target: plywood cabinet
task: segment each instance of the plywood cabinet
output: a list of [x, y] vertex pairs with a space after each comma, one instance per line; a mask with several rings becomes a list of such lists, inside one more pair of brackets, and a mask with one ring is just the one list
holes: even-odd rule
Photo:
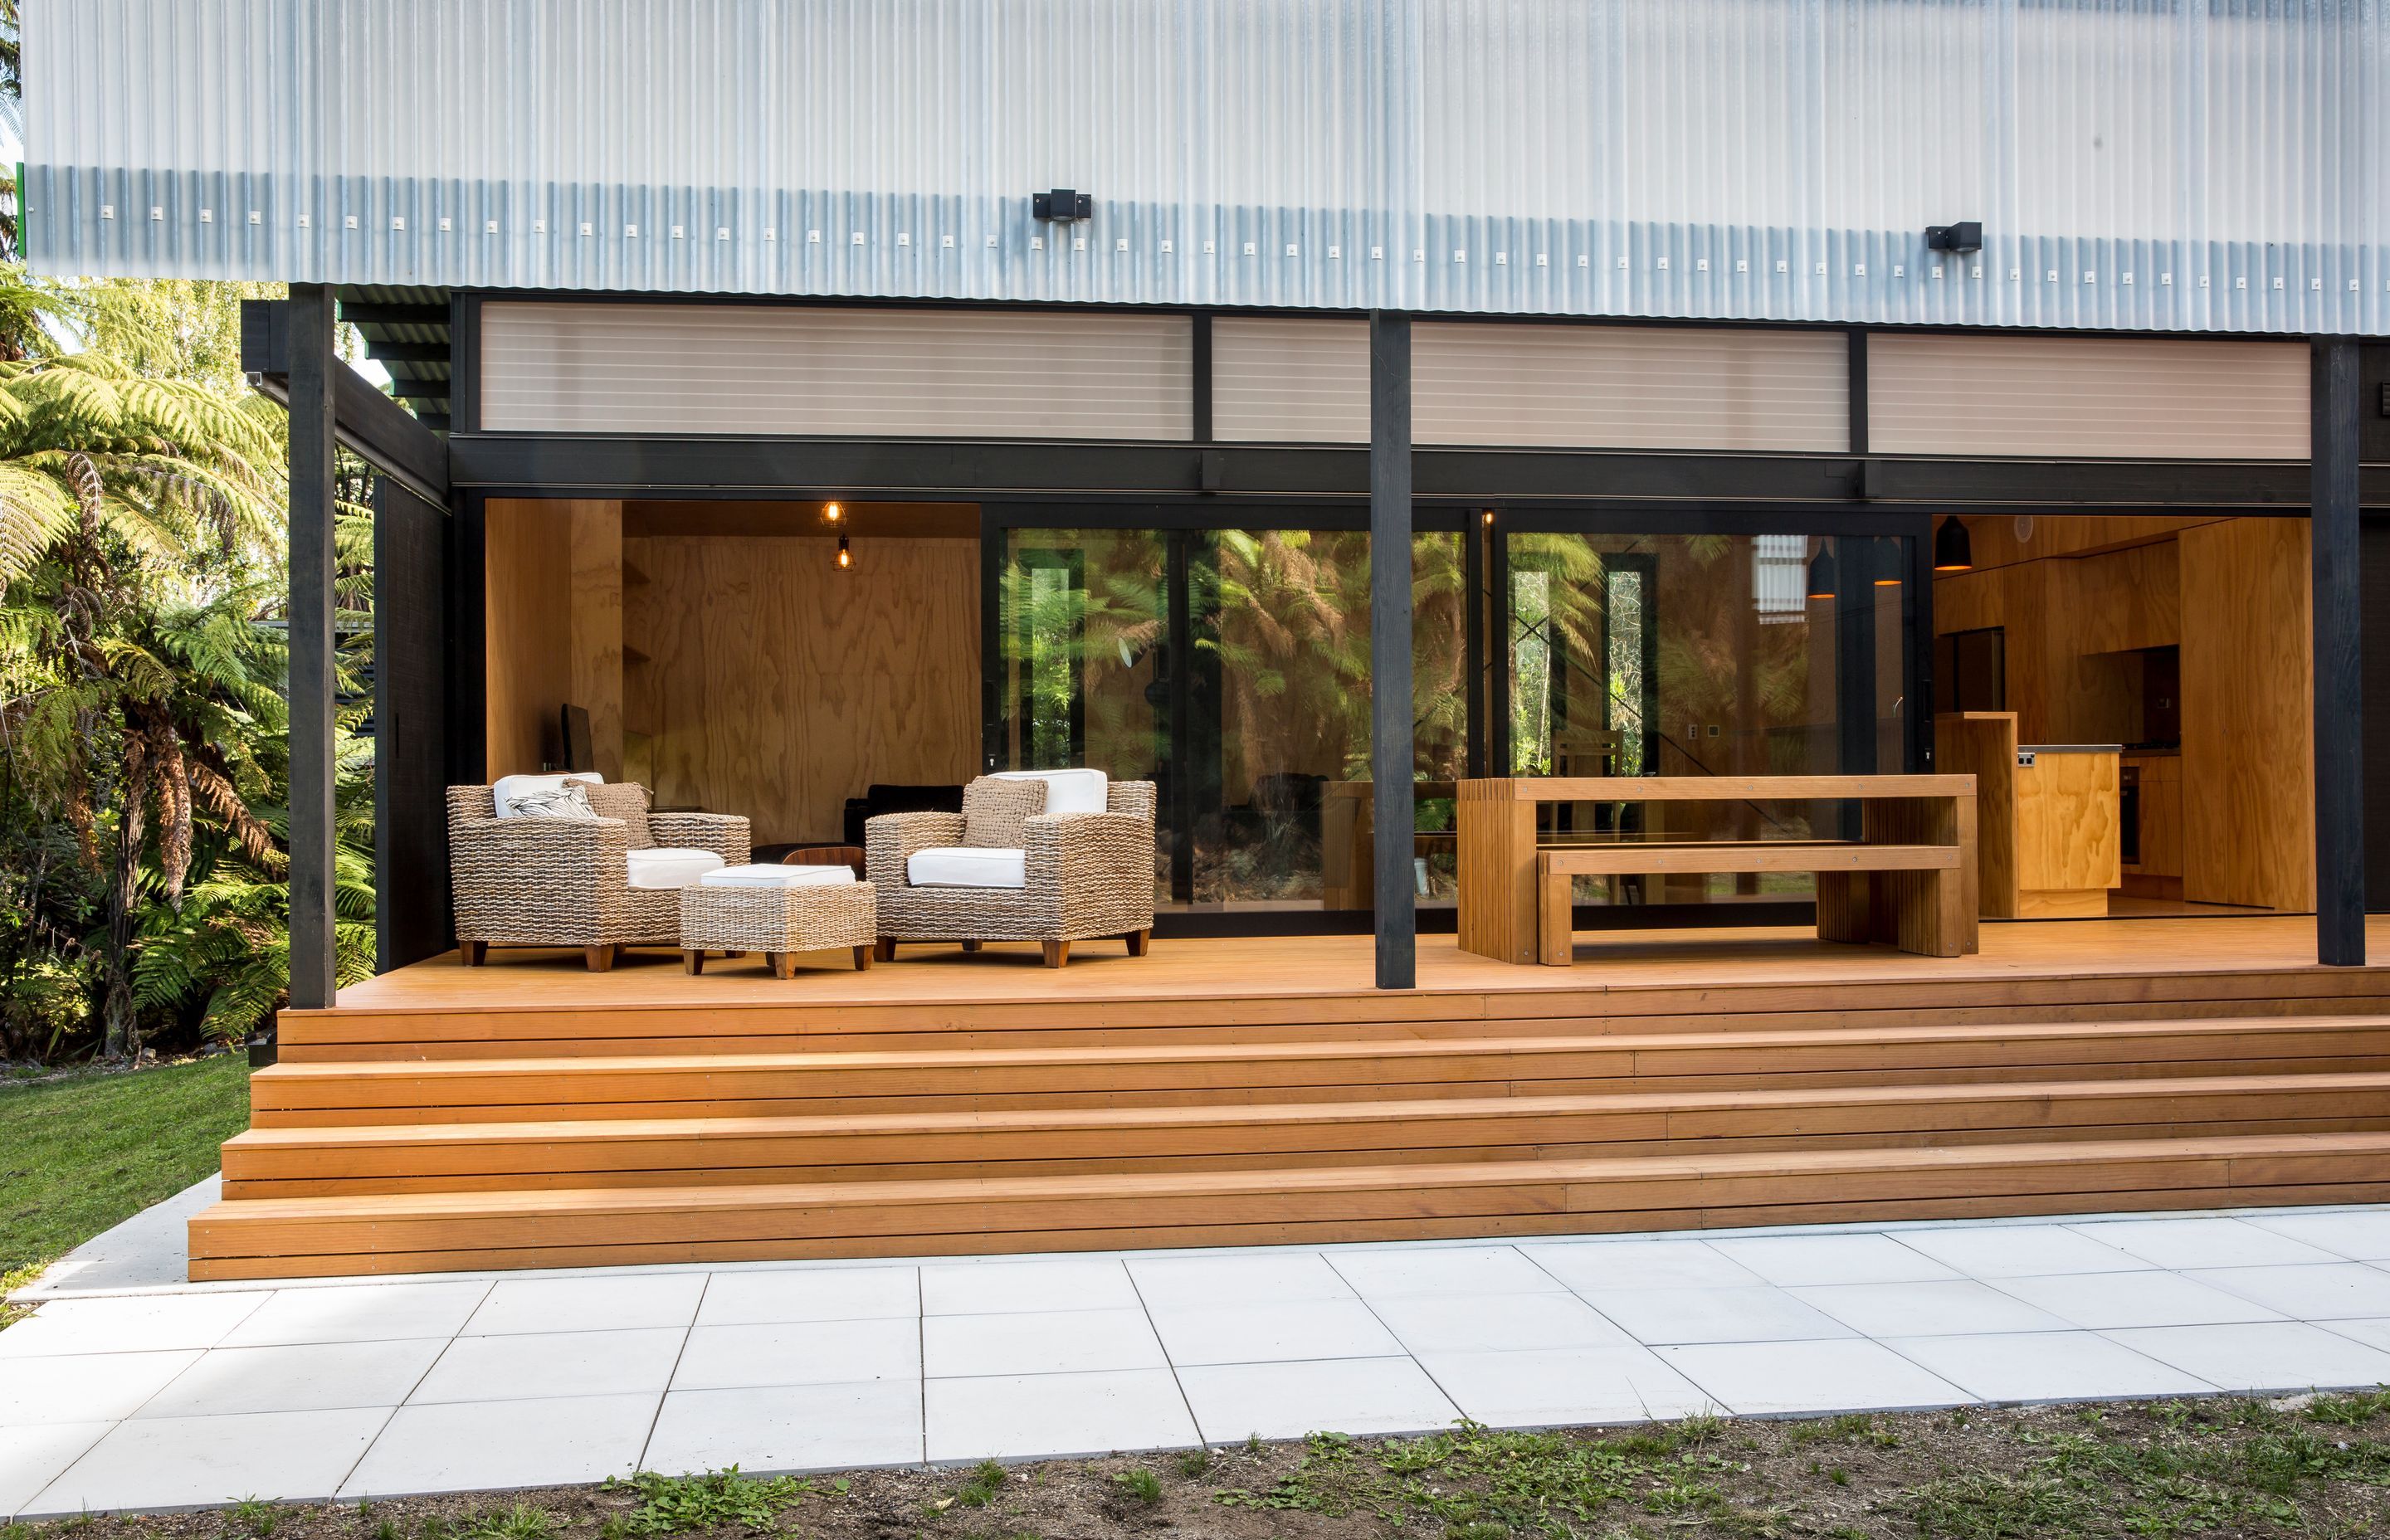
[[2138, 776], [2138, 859], [2123, 865], [2121, 888], [2127, 893], [2158, 898], [2182, 897], [2183, 829], [2181, 759], [2172, 754], [2127, 755], [2124, 764]]

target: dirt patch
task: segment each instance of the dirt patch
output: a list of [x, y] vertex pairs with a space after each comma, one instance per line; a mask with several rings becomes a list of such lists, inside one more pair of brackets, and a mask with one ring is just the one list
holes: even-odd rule
[[1141, 1457], [791, 1478], [652, 1477], [598, 1486], [328, 1506], [251, 1504], [191, 1515], [86, 1518], [0, 1531], [3, 1540], [646, 1540], [659, 1535], [823, 1537], [827, 1540], [1116, 1540], [1165, 1534], [1195, 1540], [1368, 1540], [1395, 1534], [1495, 1540], [1510, 1535], [1863, 1539], [1928, 1535], [1967, 1540], [2181, 1535], [2343, 1537], [2390, 1534], [2390, 1392], [2262, 1402], [2229, 1400], [1755, 1421], [1708, 1418], [1630, 1431], [1501, 1431], [1468, 1427], [1423, 1438], [1363, 1440], [1332, 1436]]

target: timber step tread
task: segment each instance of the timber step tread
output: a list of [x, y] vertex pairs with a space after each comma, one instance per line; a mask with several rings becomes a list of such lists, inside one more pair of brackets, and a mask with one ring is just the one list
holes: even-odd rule
[[597, 1144], [786, 1137], [1031, 1134], [1172, 1127], [1363, 1124], [1389, 1120], [1443, 1122], [1561, 1115], [1777, 1111], [1854, 1107], [1921, 1107], [1951, 1103], [2182, 1100], [2232, 1097], [2381, 1095], [2383, 1115], [2390, 1118], [2390, 1072], [2330, 1072], [2129, 1080], [2051, 1081], [1699, 1092], [1688, 1091], [1319, 1102], [625, 1119], [546, 1119], [508, 1123], [375, 1124], [247, 1130], [225, 1142], [227, 1156], [320, 1150], [567, 1143]]
[[280, 1036], [286, 1047], [432, 1044], [446, 1041], [569, 1039], [673, 1034], [867, 1036], [888, 1033], [1156, 1031], [1258, 1023], [1336, 1028], [1532, 1019], [1791, 1013], [2109, 1005], [2123, 1014], [2146, 1005], [2211, 1002], [2222, 1010], [2258, 1001], [2269, 1007], [2380, 997], [2390, 991], [2390, 968], [2337, 970], [2227, 967], [2131, 973], [1824, 981], [1799, 979], [1603, 984], [1598, 969], [1507, 982], [1503, 988], [1454, 987], [1388, 993], [1343, 989], [1207, 993], [1184, 988], [1059, 999], [851, 997], [851, 991], [776, 993], [775, 997], [516, 999], [432, 1004], [382, 1003], [282, 1012]]
[[1554, 1161], [1291, 1169], [1078, 1174], [1037, 1176], [701, 1187], [420, 1192], [220, 1200], [190, 1220], [194, 1255], [226, 1255], [245, 1231], [276, 1241], [295, 1225], [355, 1226], [361, 1246], [404, 1239], [394, 1226], [473, 1221], [603, 1218], [700, 1224], [711, 1215], [777, 1211], [814, 1233], [839, 1234], [842, 1214], [890, 1213], [910, 1207], [972, 1208], [993, 1215], [1060, 1204], [1217, 1200], [1278, 1209], [1344, 1196], [1417, 1194], [1427, 1190], [1559, 1188], [1561, 1201], [1600, 1207], [1605, 1196], [1652, 1184], [1741, 1180], [1769, 1182], [1846, 1179], [1857, 1174], [1939, 1175], [1965, 1184], [1971, 1174], [2004, 1169], [2247, 1163], [2253, 1167], [2325, 1158], [2373, 1166], [2390, 1156], [2390, 1131], [1853, 1150], [1735, 1152]]
[[1214, 1042], [1176, 1045], [1099, 1045], [1003, 1048], [850, 1050], [675, 1055], [581, 1055], [491, 1059], [277, 1063], [259, 1071], [251, 1082], [270, 1085], [346, 1082], [491, 1079], [566, 1074], [703, 1075], [743, 1071], [959, 1071], [1106, 1064], [1119, 1065], [1498, 1057], [1561, 1052], [1612, 1056], [1667, 1052], [1989, 1041], [2288, 1034], [2370, 1028], [2382, 1030], [2390, 1048], [2390, 1015], [2298, 1015], [1854, 1028], [1550, 1035], [1384, 1041]]

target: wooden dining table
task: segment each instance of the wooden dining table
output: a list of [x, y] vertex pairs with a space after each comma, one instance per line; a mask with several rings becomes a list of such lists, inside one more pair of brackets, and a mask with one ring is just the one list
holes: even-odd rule
[[[1522, 965], [1538, 961], [1538, 854], [1556, 846], [1538, 836], [1538, 808], [1559, 803], [1858, 802], [1862, 830], [1857, 841], [1805, 841], [1805, 848], [1818, 852], [1819, 934], [1827, 939], [1891, 943], [1940, 956], [1972, 954], [1978, 950], [1975, 777], [1963, 775], [1806, 775], [1777, 776], [1488, 777], [1458, 781], [1458, 942], [1463, 951]], [[1831, 849], [1853, 845], [1947, 846], [1956, 851], [1958, 913], [1943, 903], [1930, 914], [1901, 916], [1895, 903], [1869, 901], [1871, 893], [1890, 893], [1895, 874], [1835, 869]], [[1703, 844], [1710, 870], [1720, 869], [1715, 858], [1737, 848], [1752, 852], [1752, 871], [1788, 869], [1782, 841]], [[1690, 869], [1666, 854], [1688, 845], [1650, 843], [1653, 872]]]

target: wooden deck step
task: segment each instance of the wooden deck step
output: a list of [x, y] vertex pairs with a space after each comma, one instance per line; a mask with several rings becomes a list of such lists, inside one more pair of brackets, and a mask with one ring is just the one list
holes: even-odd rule
[[[279, 1049], [286, 1063], [623, 1055], [1149, 1045], [1201, 1041], [1379, 1041], [1565, 1032], [1584, 1035], [1786, 1028], [1795, 1030], [2292, 1014], [2390, 1014], [2390, 971], [2305, 969], [1851, 983], [1560, 988], [1024, 1002], [847, 1003], [789, 986], [783, 1003], [625, 1004], [612, 1006], [336, 1009], [282, 1013]], [[1598, 981], [1598, 964], [1577, 971]]]
[[2390, 1130], [2390, 1073], [2248, 1076], [1561, 1097], [1536, 1097], [736, 1118], [629, 1119], [250, 1130], [224, 1146], [225, 1198], [580, 1187], [762, 1184], [1327, 1164], [1547, 1159], [1908, 1144], [2011, 1142], [2026, 1137], [2087, 1140], [2204, 1135]]
[[1345, 1240], [1403, 1236], [1659, 1229], [1856, 1218], [2374, 1200], [2390, 1195], [2390, 1133], [2345, 1133], [1434, 1164], [1007, 1177], [987, 1179], [412, 1194], [224, 1200], [189, 1221], [194, 1278], [233, 1278], [626, 1263]]
[[910, 1110], [997, 1110], [1078, 1105], [1163, 1105], [1229, 1101], [1336, 1101], [1921, 1084], [2390, 1071], [2390, 1017], [2336, 1016], [2035, 1023], [1371, 1043], [1327, 1042], [789, 1054], [716, 1054], [276, 1065], [251, 1077], [253, 1122], [259, 1127], [609, 1118], [791, 1116]]

